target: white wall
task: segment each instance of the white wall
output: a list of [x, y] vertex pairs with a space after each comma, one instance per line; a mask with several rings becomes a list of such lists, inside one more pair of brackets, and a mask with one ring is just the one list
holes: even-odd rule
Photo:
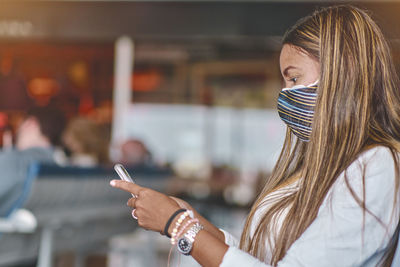
[[157, 160], [172, 162], [183, 158], [195, 160], [209, 159], [216, 163], [223, 163], [232, 164], [246, 170], [260, 170], [268, 171], [272, 168], [280, 151], [285, 134], [285, 125], [280, 119], [276, 110], [236, 109], [225, 107], [219, 107], [209, 108], [204, 106], [182, 105], [134, 104], [129, 109], [124, 119], [124, 131], [128, 137], [142, 139], [149, 148]]

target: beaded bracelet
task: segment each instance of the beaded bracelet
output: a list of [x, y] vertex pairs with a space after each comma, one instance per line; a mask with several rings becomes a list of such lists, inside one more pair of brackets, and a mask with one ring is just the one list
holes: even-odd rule
[[173, 220], [179, 213], [187, 211], [186, 209], [180, 209], [176, 211], [170, 216], [170, 217], [167, 222], [164, 228], [164, 233], [167, 237], [171, 238], [171, 237], [168, 232], [169, 227]]
[[190, 210], [188, 210], [184, 212], [177, 221], [174, 228], [173, 229], [171, 235], [171, 243], [174, 242], [175, 242], [175, 238], [179, 227], [186, 218], [187, 217], [193, 218], [194, 216], [192, 211]]
[[176, 238], [171, 239], [171, 244], [174, 245], [176, 244], [176, 239], [180, 237], [188, 226], [193, 223], [197, 223], [200, 221], [196, 218], [192, 219], [191, 219], [184, 224], [179, 231], [175, 236]]

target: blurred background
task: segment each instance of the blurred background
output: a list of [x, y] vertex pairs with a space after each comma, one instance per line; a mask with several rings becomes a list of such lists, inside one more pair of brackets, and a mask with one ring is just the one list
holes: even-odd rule
[[[33, 109], [60, 110], [66, 120], [58, 142], [51, 145], [56, 152], [52, 164], [34, 158], [22, 167], [27, 182], [11, 192], [17, 196], [15, 202], [0, 220], [0, 266], [166, 266], [169, 244], [165, 237], [139, 229], [124, 204], [130, 195], [108, 188], [108, 181], [116, 176], [112, 169], [113, 164], [119, 162], [127, 166], [136, 182], [185, 199], [218, 226], [233, 231], [238, 237], [250, 205], [267, 179], [279, 154], [286, 130], [276, 111], [277, 96], [282, 84], [278, 61], [282, 34], [296, 21], [319, 7], [339, 3], [350, 3], [369, 10], [390, 41], [396, 66], [400, 64], [400, 22], [399, 17], [400, 1], [276, 1], [272, 0], [170, 1], [150, 1], [64, 0], [43, 1], [1, 0], [0, 5], [0, 130], [2, 153], [18, 150], [18, 139], [24, 130], [21, 126]], [[0, 182], [15, 178], [0, 171]], [[189, 259], [182, 259], [183, 266], [197, 266]], [[22, 208], [28, 213], [17, 215]]]

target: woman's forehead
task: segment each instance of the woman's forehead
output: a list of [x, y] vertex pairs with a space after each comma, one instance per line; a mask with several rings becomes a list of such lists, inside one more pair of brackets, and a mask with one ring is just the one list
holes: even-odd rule
[[317, 61], [303, 51], [298, 47], [289, 44], [285, 44], [282, 48], [280, 56], [280, 66], [282, 74], [284, 74], [285, 70], [292, 68], [295, 69], [307, 69], [309, 65], [314, 65]]

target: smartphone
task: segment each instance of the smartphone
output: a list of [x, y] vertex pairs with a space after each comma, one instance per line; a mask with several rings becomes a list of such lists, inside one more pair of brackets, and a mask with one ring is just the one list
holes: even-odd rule
[[[122, 164], [116, 164], [114, 167], [114, 169], [117, 173], [119, 175], [120, 179], [128, 182], [135, 183], [132, 179], [128, 172], [127, 171], [123, 166]], [[130, 194], [134, 197], [137, 198], [137, 196], [133, 194]]]
[[129, 182], [134, 183], [134, 182], [131, 177], [127, 171], [123, 166], [122, 164], [116, 164], [114, 167], [114, 169], [122, 180]]

